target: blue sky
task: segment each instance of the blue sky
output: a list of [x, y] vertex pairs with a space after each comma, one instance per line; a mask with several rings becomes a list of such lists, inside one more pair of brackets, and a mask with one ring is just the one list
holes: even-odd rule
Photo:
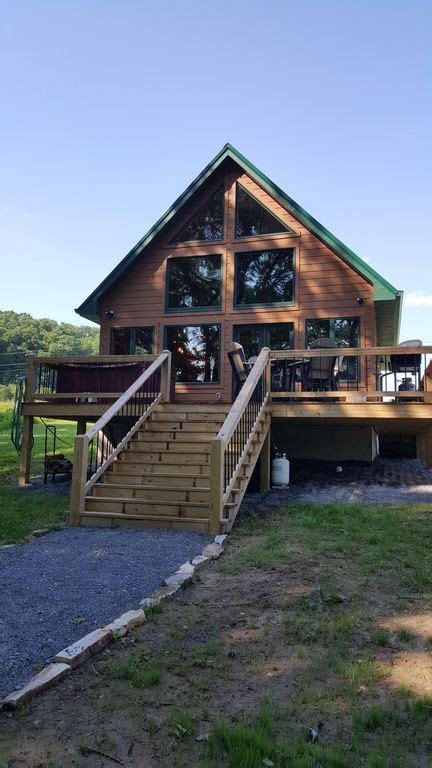
[[0, 154], [0, 252], [1, 258], [0, 307], [80, 324], [74, 309], [127, 252], [227, 140], [233, 144], [335, 234], [406, 294], [401, 338], [419, 337], [432, 344], [432, 263], [428, 229], [431, 217], [432, 58], [430, 44], [432, 9], [431, 0], [373, 0], [279, 1], [234, 0], [203, 4], [195, 0], [116, 0], [41, 0], [2, 4], [0, 21]]

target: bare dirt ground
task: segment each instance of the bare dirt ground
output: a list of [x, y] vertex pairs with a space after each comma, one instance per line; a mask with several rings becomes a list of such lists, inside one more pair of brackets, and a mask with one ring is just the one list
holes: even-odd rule
[[130, 768], [190, 766], [329, 768], [425, 768], [432, 764], [432, 583], [431, 568], [432, 519], [429, 507], [370, 508], [331, 504], [295, 506], [285, 510], [262, 511], [234, 529], [225, 557], [203, 572], [163, 612], [150, 615], [144, 626], [82, 666], [56, 688], [40, 696], [20, 711], [0, 714], [0, 765], [10, 768], [106, 767], [120, 765]]

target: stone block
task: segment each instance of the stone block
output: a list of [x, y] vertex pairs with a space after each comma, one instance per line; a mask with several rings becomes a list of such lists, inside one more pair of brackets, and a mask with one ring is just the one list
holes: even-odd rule
[[106, 628], [100, 628], [90, 633], [61, 651], [54, 656], [55, 661], [64, 662], [74, 667], [80, 664], [92, 655], [103, 649], [112, 639], [112, 631]]
[[103, 628], [115, 633], [122, 636], [126, 634], [129, 629], [139, 626], [145, 621], [145, 615], [143, 609], [131, 610], [125, 613]]
[[149, 597], [152, 600], [157, 601], [152, 604], [157, 604], [165, 600], [168, 600], [174, 596], [179, 589], [179, 585], [175, 586], [162, 586], [156, 589]]
[[206, 556], [210, 556], [212, 559], [216, 559], [220, 557], [224, 550], [219, 544], [213, 543], [209, 543], [202, 551], [202, 555]]
[[40, 672], [30, 679], [28, 683], [20, 689], [7, 696], [0, 704], [6, 709], [11, 708], [15, 708], [33, 696], [53, 685], [71, 672], [71, 665], [63, 663], [52, 663], [46, 667]]
[[192, 564], [196, 570], [205, 567], [209, 565], [212, 559], [210, 556], [209, 556], [200, 555], [192, 559]]
[[163, 580], [162, 585], [167, 587], [173, 589], [177, 590], [187, 582], [191, 580], [192, 576], [181, 572], [177, 572]]
[[223, 546], [223, 545], [227, 539], [227, 534], [220, 534], [215, 536], [214, 543], [219, 544], [217, 545]]
[[176, 572], [176, 573], [180, 573], [184, 575], [191, 576], [194, 574], [194, 570], [195, 570], [194, 566], [188, 560], [186, 563], [182, 564]]
[[154, 606], [159, 604], [160, 603], [162, 598], [160, 597], [147, 597], [140, 601], [140, 605], [144, 611], [154, 607]]

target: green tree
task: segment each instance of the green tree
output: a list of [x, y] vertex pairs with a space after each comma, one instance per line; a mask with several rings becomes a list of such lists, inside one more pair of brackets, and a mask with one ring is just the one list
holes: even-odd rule
[[99, 328], [87, 326], [78, 326], [68, 323], [60, 323], [47, 318], [37, 319], [26, 313], [18, 313], [9, 310], [0, 312], [0, 384], [7, 384], [13, 382], [18, 374], [24, 371], [26, 355], [90, 355], [97, 354], [99, 346]]

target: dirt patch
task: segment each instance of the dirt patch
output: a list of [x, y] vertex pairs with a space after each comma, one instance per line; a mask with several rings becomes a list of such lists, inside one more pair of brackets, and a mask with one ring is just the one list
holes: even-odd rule
[[430, 652], [410, 651], [399, 654], [391, 660], [391, 666], [389, 672], [389, 678], [392, 685], [397, 688], [402, 686], [417, 696], [430, 698], [432, 695], [432, 662]]
[[[128, 767], [245, 766], [231, 758], [236, 739], [245, 738], [255, 758], [247, 765], [347, 767], [357, 766], [429, 766], [432, 758], [427, 747], [430, 722], [430, 678], [416, 689], [409, 682], [427, 675], [426, 660], [430, 659], [428, 597], [431, 586], [428, 571], [431, 522], [426, 510], [354, 510], [352, 508], [300, 508], [254, 520], [236, 530], [226, 554], [207, 571], [198, 571], [195, 581], [161, 613], [150, 616], [144, 626], [86, 663], [55, 689], [34, 700], [24, 710], [0, 715], [0, 758], [11, 768], [25, 766], [103, 768], [116, 763], [91, 749], [111, 755]], [[319, 735], [311, 742], [311, 729]]]

